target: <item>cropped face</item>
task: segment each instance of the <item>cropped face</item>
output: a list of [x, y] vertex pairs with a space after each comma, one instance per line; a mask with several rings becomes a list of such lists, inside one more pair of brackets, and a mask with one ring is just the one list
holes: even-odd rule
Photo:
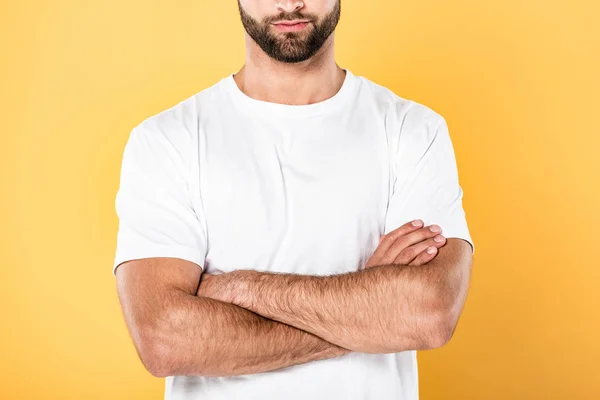
[[323, 45], [335, 29], [340, 17], [340, 0], [238, 0], [238, 4], [242, 23], [247, 33], [267, 55], [276, 60], [287, 63], [295, 63], [307, 60], [313, 56]]

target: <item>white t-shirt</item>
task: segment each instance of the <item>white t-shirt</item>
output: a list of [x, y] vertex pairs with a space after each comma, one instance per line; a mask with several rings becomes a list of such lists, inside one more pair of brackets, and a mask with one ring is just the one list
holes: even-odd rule
[[[425, 224], [439, 224], [446, 238], [461, 238], [473, 245], [465, 219], [454, 151], [445, 120], [429, 107], [400, 97], [388, 89], [347, 70], [343, 86], [332, 98], [311, 105], [287, 105], [256, 100], [240, 91], [231, 74], [171, 108], [149, 117], [132, 130], [123, 155], [120, 186], [115, 200], [119, 226], [113, 272], [123, 261], [151, 257], [175, 257], [192, 261], [209, 273], [246, 269], [316, 275], [328, 275], [361, 270], [378, 245], [379, 237], [414, 219], [421, 218]], [[328, 400], [333, 399], [418, 400], [418, 380], [416, 350], [395, 353], [375, 354], [353, 352], [339, 357], [315, 361], [263, 373], [227, 377], [167, 376], [165, 400], [201, 399], [220, 400], [246, 399]]]

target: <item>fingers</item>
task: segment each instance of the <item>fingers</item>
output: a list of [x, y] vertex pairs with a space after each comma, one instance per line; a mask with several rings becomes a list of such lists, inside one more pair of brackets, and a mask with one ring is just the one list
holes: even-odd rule
[[[378, 259], [381, 264], [392, 264], [401, 255], [403, 260], [408, 260], [407, 263], [413, 260], [420, 252], [411, 246], [425, 241], [441, 234], [441, 229], [438, 225], [434, 224], [414, 231], [399, 237], [388, 247], [385, 254]], [[420, 246], [422, 252], [427, 247]]]
[[419, 229], [423, 226], [423, 221], [418, 219], [404, 224], [398, 228], [381, 237], [377, 248], [369, 260], [368, 265], [379, 265], [379, 261], [386, 253], [390, 246], [394, 243], [396, 239]]
[[408, 265], [415, 266], [420, 266], [425, 264], [432, 260], [438, 254], [438, 250], [436, 246], [432, 246], [427, 248], [427, 250], [420, 253], [419, 254], [415, 259], [408, 264]]
[[401, 251], [393, 263], [405, 265], [421, 265], [430, 261], [437, 255], [438, 249], [446, 243], [446, 238], [439, 234], [434, 237], [412, 245]]

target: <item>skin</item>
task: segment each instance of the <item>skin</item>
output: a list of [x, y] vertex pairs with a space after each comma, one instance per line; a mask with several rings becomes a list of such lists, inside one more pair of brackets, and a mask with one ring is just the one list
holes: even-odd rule
[[[265, 6], [270, 7], [270, 2], [243, 1], [247, 6], [243, 6], [238, 0], [238, 6], [242, 23], [247, 33], [252, 39], [270, 58], [283, 63], [300, 63], [312, 59], [334, 31], [340, 18], [341, 6], [340, 1], [313, 3], [313, 9], [301, 6], [302, 2], [281, 2], [280, 7], [280, 14], [270, 15], [257, 19], [253, 15], [260, 14]], [[292, 32], [281, 32], [275, 27], [282, 21], [292, 22], [299, 21], [307, 22], [308, 26], [304, 29]]]
[[[446, 244], [446, 238], [439, 233], [441, 228], [437, 225], [423, 226], [422, 220], [415, 220], [401, 226], [387, 234], [380, 237], [379, 244], [373, 254], [365, 264], [365, 269], [388, 264], [418, 266], [426, 264], [436, 256], [439, 248]], [[240, 271], [247, 276], [252, 270], [239, 270], [231, 272], [217, 274], [203, 273], [200, 284], [196, 293], [197, 296], [206, 297], [230, 303], [243, 303], [238, 299], [247, 298], [252, 295], [241, 292], [244, 285], [240, 283]]]
[[[438, 262], [432, 261], [438, 249], [446, 244], [446, 239], [439, 233], [440, 227], [436, 225], [420, 228], [408, 223], [383, 237], [365, 269], [350, 273], [328, 276], [318, 276], [238, 270], [220, 274], [204, 274], [197, 295], [238, 305], [265, 317], [305, 330], [348, 350], [370, 353], [388, 353], [414, 349], [428, 349], [441, 346], [447, 342], [455, 329], [466, 293], [465, 285], [468, 281], [469, 258], [464, 256], [471, 251], [470, 245], [462, 239], [450, 238], [449, 249]], [[432, 253], [426, 252], [430, 248], [437, 249]], [[420, 267], [428, 262], [427, 268]]]
[[[138, 355], [146, 369], [157, 378], [175, 375], [230, 376], [258, 373], [318, 360], [341, 356], [352, 351], [299, 328], [267, 318], [234, 303], [239, 292], [235, 287], [237, 273], [214, 274], [202, 273], [199, 266], [186, 260], [174, 258], [149, 258], [129, 261], [119, 265], [116, 273], [118, 293], [127, 325]], [[418, 250], [434, 246], [440, 249], [447, 241], [437, 242], [432, 238], [442, 236], [421, 225], [415, 226], [409, 223], [381, 237], [380, 244], [366, 264], [365, 269], [375, 268], [383, 256], [387, 259], [405, 257], [413, 267], [425, 265], [437, 255]], [[410, 254], [418, 254], [414, 259]]]
[[[297, 105], [310, 104], [322, 101], [335, 95], [342, 86], [346, 72], [336, 64], [334, 57], [334, 42], [335, 32], [331, 33], [314, 54], [306, 59], [306, 55], [314, 51], [305, 52], [301, 61], [291, 63], [280, 61], [272, 57], [258, 45], [247, 31], [245, 35], [246, 49], [246, 62], [234, 76], [235, 81], [240, 89], [248, 96], [259, 100], [284, 104]], [[279, 52], [289, 57], [297, 56], [311, 46], [302, 43], [308, 41], [316, 25], [321, 27], [318, 31], [326, 31], [326, 23], [334, 17], [339, 0], [307, 0], [303, 2], [292, 0], [275, 1], [271, 0], [239, 0], [240, 18], [244, 27], [256, 36], [256, 31], [268, 33]], [[303, 31], [290, 33], [279, 32], [271, 23], [283, 20], [290, 21], [296, 19], [302, 19], [312, 21]], [[248, 22], [251, 17], [261, 28], [256, 28], [254, 23]]]
[[[436, 242], [432, 238], [441, 235], [421, 226], [412, 226], [408, 223], [381, 237], [379, 245], [362, 271], [322, 278], [305, 275], [260, 273], [256, 271], [242, 270], [216, 275], [205, 273], [198, 265], [183, 259], [161, 257], [132, 260], [121, 264], [116, 271], [117, 289], [125, 320], [139, 357], [148, 371], [158, 377], [178, 375], [229, 376], [263, 372], [322, 359], [342, 356], [352, 351], [385, 352], [439, 347], [448, 341], [458, 320], [466, 294], [471, 263], [471, 247], [464, 240], [452, 238]], [[246, 30], [246, 62], [234, 77], [236, 84], [247, 95], [258, 100], [297, 105], [316, 103], [331, 97], [341, 88], [346, 73], [334, 61], [334, 31], [328, 37], [322, 37], [337, 19], [338, 0], [275, 1], [271, 0], [239, 0], [240, 16]], [[308, 19], [310, 23], [301, 32], [281, 32], [271, 23], [296, 18]], [[425, 251], [430, 247], [436, 248], [432, 254]], [[374, 295], [365, 296], [365, 290]]]

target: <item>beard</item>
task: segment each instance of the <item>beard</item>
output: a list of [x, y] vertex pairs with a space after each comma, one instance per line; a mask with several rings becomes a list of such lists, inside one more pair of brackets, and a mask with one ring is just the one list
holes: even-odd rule
[[[244, 11], [238, 0], [238, 5], [242, 23], [247, 33], [267, 55], [278, 61], [286, 63], [298, 63], [309, 59], [320, 49], [335, 29], [340, 18], [341, 10], [341, 0], [338, 0], [332, 11], [319, 21], [318, 15], [310, 14], [304, 14], [299, 11], [291, 13], [281, 13], [275, 16], [266, 17], [260, 22], [249, 15]], [[291, 20], [309, 20], [308, 26], [301, 32], [287, 32], [275, 33], [271, 25], [272, 21], [292, 21]], [[312, 25], [311, 31], [305, 34], [304, 30], [310, 29]]]

